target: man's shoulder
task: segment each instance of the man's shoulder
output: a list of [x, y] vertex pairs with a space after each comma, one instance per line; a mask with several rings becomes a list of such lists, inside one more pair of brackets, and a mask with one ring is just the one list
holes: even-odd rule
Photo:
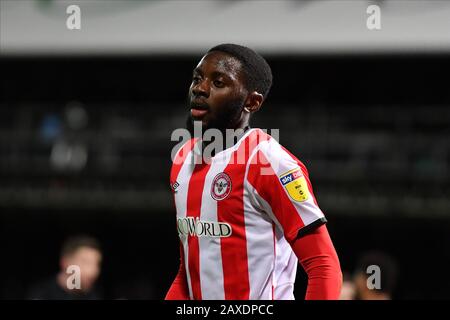
[[257, 141], [258, 150], [260, 150], [265, 154], [270, 155], [270, 157], [281, 158], [285, 156], [293, 156], [279, 141], [279, 136], [278, 131], [276, 134], [270, 133], [266, 130], [262, 129], [256, 129], [254, 136], [255, 136], [254, 140], [258, 140]]
[[261, 129], [256, 132], [259, 138], [258, 149], [264, 157], [272, 166], [292, 168], [297, 167], [305, 168], [305, 165], [300, 161], [298, 157], [291, 152], [287, 147], [283, 146], [280, 142], [278, 133], [273, 135], [272, 135]]

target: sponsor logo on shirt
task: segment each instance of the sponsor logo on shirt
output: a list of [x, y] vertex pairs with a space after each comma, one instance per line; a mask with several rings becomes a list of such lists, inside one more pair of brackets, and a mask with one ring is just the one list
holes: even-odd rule
[[230, 194], [232, 185], [231, 182], [231, 178], [230, 178], [227, 173], [221, 172], [214, 177], [211, 188], [211, 197], [217, 201], [223, 200], [224, 199]]
[[291, 198], [295, 201], [302, 202], [306, 201], [309, 197], [309, 191], [307, 183], [305, 178], [300, 168], [296, 168], [285, 173], [280, 176], [280, 181], [285, 188]]
[[202, 237], [229, 237], [232, 233], [232, 228], [228, 223], [222, 222], [203, 221], [198, 218], [190, 217], [183, 218], [177, 218], [177, 225], [179, 236], [186, 236], [188, 235]]

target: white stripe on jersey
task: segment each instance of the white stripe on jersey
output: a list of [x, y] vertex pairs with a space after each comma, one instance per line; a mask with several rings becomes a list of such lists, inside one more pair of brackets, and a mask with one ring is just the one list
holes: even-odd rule
[[274, 288], [274, 297], [270, 291], [270, 298], [266, 297], [259, 297], [259, 299], [290, 300], [295, 299], [291, 290], [282, 290], [281, 286], [285, 288], [288, 284], [292, 285], [291, 289], [293, 289], [293, 285], [295, 281], [298, 260], [291, 248], [289, 244], [284, 237], [282, 228], [274, 214], [270, 206], [258, 193], [249, 183], [248, 185], [249, 189], [264, 210], [266, 214], [275, 224], [275, 251], [273, 245], [274, 239], [272, 239], [272, 255], [275, 260], [273, 262], [273, 273], [271, 281]]
[[[187, 211], [187, 198], [188, 188], [178, 188], [175, 198], [175, 201], [177, 213], [177, 217], [180, 218], [186, 217]], [[188, 182], [193, 172], [195, 166], [193, 162], [188, 159], [192, 159], [193, 151], [191, 150], [187, 156], [181, 168], [177, 178], [178, 183]], [[187, 263], [189, 255], [188, 236], [181, 238], [184, 253], [186, 273], [189, 292], [190, 299], [193, 299], [192, 287], [191, 282], [189, 270], [189, 264]]]
[[[203, 299], [224, 300], [225, 298], [223, 275], [223, 270], [221, 248], [221, 237], [199, 237], [199, 250], [201, 289]], [[217, 209], [217, 201], [212, 198], [210, 187], [215, 176], [223, 171], [228, 164], [232, 154], [229, 152], [221, 155], [213, 159], [209, 170], [205, 178], [205, 186], [203, 190], [200, 216], [200, 220], [212, 222], [218, 222]]]
[[275, 257], [274, 247], [275, 241], [273, 231], [273, 224], [269, 217], [262, 212], [255, 211], [250, 202], [252, 186], [247, 182], [245, 182], [244, 197], [244, 210], [248, 260], [248, 267], [250, 287], [249, 299], [254, 300], [261, 299], [268, 300], [272, 300], [272, 291], [274, 266], [273, 262]]

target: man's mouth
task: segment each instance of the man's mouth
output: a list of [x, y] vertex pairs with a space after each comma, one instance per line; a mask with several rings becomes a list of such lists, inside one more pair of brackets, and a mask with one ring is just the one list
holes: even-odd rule
[[208, 112], [209, 108], [209, 107], [206, 103], [200, 102], [196, 102], [192, 101], [190, 105], [191, 109], [191, 114], [192, 118], [197, 119], [202, 118]]
[[192, 108], [191, 110], [191, 114], [194, 119], [198, 119], [203, 117], [208, 111], [209, 110], [204, 110], [196, 109]]

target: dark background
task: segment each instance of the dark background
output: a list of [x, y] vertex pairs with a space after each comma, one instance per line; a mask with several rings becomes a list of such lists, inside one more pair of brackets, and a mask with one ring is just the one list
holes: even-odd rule
[[[59, 247], [68, 235], [82, 233], [94, 235], [101, 241], [105, 256], [100, 283], [107, 298], [162, 299], [178, 269], [178, 247], [174, 212], [168, 185], [171, 148], [177, 143], [170, 141], [170, 132], [183, 126], [187, 111], [185, 101], [192, 70], [200, 56], [140, 56], [130, 56], [1, 58], [0, 145], [0, 299], [23, 299], [31, 283], [57, 272]], [[450, 55], [355, 55], [327, 55], [267, 56], [274, 75], [274, 85], [266, 103], [253, 120], [253, 127], [280, 129], [280, 142], [307, 165], [319, 204], [329, 220], [328, 226], [344, 270], [351, 273], [360, 254], [373, 249], [382, 250], [395, 257], [401, 269], [394, 299], [448, 299], [450, 284], [446, 272], [450, 259], [450, 235], [449, 163], [450, 93], [448, 82], [450, 71]], [[88, 156], [85, 164], [75, 169], [57, 168], [50, 160], [55, 144], [62, 140], [84, 146]], [[67, 111], [73, 107], [84, 110], [85, 125], [77, 129], [67, 123]], [[49, 138], [44, 134], [48, 117], [59, 120], [58, 132]], [[303, 271], [299, 270], [296, 292], [297, 298], [302, 298], [306, 281]]]

